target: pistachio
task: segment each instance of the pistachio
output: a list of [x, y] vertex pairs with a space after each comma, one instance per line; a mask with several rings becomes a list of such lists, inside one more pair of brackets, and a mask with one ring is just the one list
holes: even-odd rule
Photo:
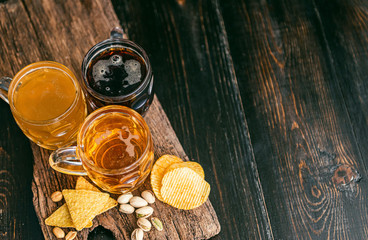
[[150, 222], [151, 221], [146, 220], [148, 219], [143, 218], [139, 218], [137, 222], [137, 224], [142, 230], [147, 232], [151, 230], [151, 226], [152, 226]]
[[131, 205], [136, 208], [138, 208], [143, 207], [148, 205], [148, 204], [143, 198], [136, 196], [135, 196], [131, 198], [129, 202], [130, 204]]
[[76, 231], [72, 231], [68, 232], [69, 233], [65, 236], [65, 240], [72, 240], [76, 237], [77, 233]]
[[119, 210], [120, 211], [126, 214], [132, 214], [134, 211], [135, 210], [134, 207], [130, 206], [132, 205], [126, 204], [121, 204]]
[[134, 230], [131, 235], [131, 239], [134, 240], [143, 240], [144, 232], [143, 233], [142, 229], [138, 228]]
[[58, 202], [62, 200], [63, 196], [61, 192], [59, 191], [54, 192], [51, 196], [51, 200], [54, 202]]
[[162, 231], [163, 229], [163, 225], [161, 221], [156, 217], [152, 217], [151, 220], [152, 224], [158, 231]]
[[118, 197], [117, 201], [119, 204], [123, 204], [128, 203], [133, 196], [132, 193], [128, 192], [128, 193], [123, 194]]
[[146, 218], [152, 215], [154, 210], [153, 209], [152, 207], [146, 206], [141, 208], [140, 208], [135, 211], [136, 213], [136, 217], [139, 218]]
[[64, 238], [65, 234], [63, 230], [61, 228], [57, 227], [55, 227], [54, 229], [53, 227], [53, 232], [56, 238]]
[[141, 195], [149, 204], [153, 204], [155, 202], [155, 198], [153, 192], [149, 190], [146, 190], [142, 192]]

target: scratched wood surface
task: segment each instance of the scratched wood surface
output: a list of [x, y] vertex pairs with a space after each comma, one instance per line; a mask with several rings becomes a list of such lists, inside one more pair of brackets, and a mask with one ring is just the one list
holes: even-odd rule
[[[366, 239], [368, 235], [367, 206], [367, 177], [368, 133], [368, 41], [368, 2], [361, 0], [296, 0], [242, 0], [180, 0], [174, 1], [112, 0], [115, 12], [130, 38], [146, 48], [151, 60], [155, 75], [155, 91], [188, 157], [198, 161], [207, 169], [206, 176], [212, 187], [210, 198], [222, 226], [221, 233], [213, 239]], [[41, 239], [42, 234], [31, 203], [32, 152], [28, 142], [17, 127], [5, 103], [0, 103], [0, 239]], [[5, 31], [10, 28], [24, 39], [31, 37], [24, 29], [37, 28], [37, 22], [19, 27], [2, 20], [12, 18], [14, 23], [25, 21], [15, 17], [14, 1], [0, 1], [5, 3], [0, 5], [0, 45], [6, 38], [17, 39]], [[0, 47], [1, 74], [12, 74], [33, 58], [32, 52], [13, 41], [8, 41], [7, 46], [17, 51], [9, 55]], [[68, 10], [73, 21], [61, 23], [60, 32], [68, 25], [84, 24], [74, 13], [73, 6], [51, 1], [64, 6], [55, 9], [54, 14]], [[107, 231], [97, 228], [89, 239], [114, 239]], [[42, 55], [54, 48], [46, 43], [42, 43]], [[90, 0], [83, 1], [83, 7], [88, 11], [93, 11]], [[19, 65], [10, 65], [19, 56], [23, 62]], [[77, 69], [80, 63], [71, 61], [66, 63]], [[85, 44], [94, 44], [87, 35]], [[31, 1], [22, 1], [27, 7]], [[82, 51], [77, 45], [74, 51]], [[32, 7], [38, 8], [36, 0]], [[96, 29], [105, 26], [95, 25]]]
[[[367, 35], [367, 2], [351, 1], [280, 1], [255, 1], [239, 2], [230, 0], [222, 4], [225, 22], [225, 26], [228, 30], [230, 49], [238, 78], [244, 80], [239, 82], [239, 89], [248, 123], [252, 143], [263, 189], [273, 235], [277, 239], [366, 239], [368, 230], [367, 219], [367, 183], [364, 179], [367, 173], [367, 141], [363, 135], [367, 130], [366, 106], [367, 102], [366, 76], [367, 54], [365, 43]], [[238, 27], [233, 27], [232, 22], [236, 22]], [[360, 176], [364, 178], [359, 183]]]

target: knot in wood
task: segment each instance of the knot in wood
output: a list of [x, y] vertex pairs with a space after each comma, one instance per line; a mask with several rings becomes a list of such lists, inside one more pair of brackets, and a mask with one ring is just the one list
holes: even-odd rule
[[347, 185], [352, 182], [357, 182], [360, 178], [360, 176], [354, 167], [349, 165], [340, 165], [334, 172], [333, 176], [332, 177], [332, 182], [338, 187], [342, 187]]

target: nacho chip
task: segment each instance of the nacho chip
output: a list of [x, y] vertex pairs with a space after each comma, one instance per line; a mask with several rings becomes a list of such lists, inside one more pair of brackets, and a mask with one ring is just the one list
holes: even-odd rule
[[[79, 177], [77, 181], [75, 189], [78, 190], [89, 190], [93, 191], [100, 192], [98, 188], [93, 185], [83, 177]], [[114, 199], [110, 197], [99, 213], [96, 215], [98, 215], [109, 210], [110, 209], [118, 205], [118, 202]]]
[[[64, 204], [59, 208], [45, 220], [45, 224], [51, 226], [53, 226], [65, 228], [75, 228], [74, 224], [70, 215], [68, 208], [66, 204]], [[93, 226], [92, 221], [90, 221], [86, 227], [88, 228]]]
[[76, 189], [77, 190], [89, 190], [93, 191], [100, 192], [100, 190], [88, 181], [83, 177], [78, 177], [76, 184], [75, 190]]
[[152, 189], [156, 196], [159, 200], [163, 201], [163, 199], [160, 192], [161, 188], [161, 181], [164, 175], [166, 168], [170, 166], [171, 164], [175, 163], [184, 162], [180, 158], [173, 155], [163, 155], [157, 160], [152, 169], [150, 178], [151, 182]]
[[175, 169], [183, 167], [187, 167], [194, 171], [195, 172], [203, 179], [204, 179], [204, 171], [202, 167], [199, 163], [190, 161], [185, 162], [171, 164], [168, 168], [166, 168], [164, 175], [165, 174]]
[[68, 208], [69, 212], [74, 224], [77, 231], [81, 230], [102, 210], [104, 205], [105, 205], [109, 198], [109, 194], [94, 191], [86, 190], [70, 190], [66, 189], [62, 191], [62, 192]]
[[210, 185], [204, 180], [196, 173], [192, 170], [186, 167], [182, 167], [173, 170], [169, 172], [163, 177], [162, 182], [161, 195], [166, 203], [174, 207], [181, 209], [187, 210], [196, 208], [203, 204], [207, 199], [209, 195], [210, 191]]

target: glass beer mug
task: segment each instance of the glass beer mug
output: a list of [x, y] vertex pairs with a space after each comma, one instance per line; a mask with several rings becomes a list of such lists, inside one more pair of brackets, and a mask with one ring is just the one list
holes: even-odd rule
[[123, 105], [131, 108], [143, 115], [148, 109], [153, 99], [153, 75], [149, 59], [145, 51], [137, 44], [122, 37], [124, 34], [122, 28], [114, 28], [110, 34], [110, 38], [99, 43], [91, 48], [83, 59], [82, 68], [82, 80], [81, 85], [85, 94], [88, 105], [93, 110], [106, 105]]
[[20, 70], [13, 79], [6, 77], [0, 78], [0, 97], [9, 104], [13, 115], [18, 125], [27, 137], [41, 147], [52, 150], [62, 147], [70, 145], [75, 142], [77, 133], [87, 114], [87, 110], [86, 105], [82, 91], [76, 78], [72, 72], [66, 67], [60, 63], [48, 61], [41, 61], [29, 65]]
[[116, 105], [111, 105], [100, 108], [93, 112], [87, 117], [80, 130], [77, 139], [77, 146], [58, 149], [51, 154], [49, 159], [51, 167], [60, 172], [68, 174], [79, 175], [88, 175], [90, 179], [100, 187], [105, 190], [112, 193], [122, 193], [136, 189], [143, 183], [151, 171], [154, 159], [153, 144], [149, 128], [140, 114], [133, 110], [127, 107]]

